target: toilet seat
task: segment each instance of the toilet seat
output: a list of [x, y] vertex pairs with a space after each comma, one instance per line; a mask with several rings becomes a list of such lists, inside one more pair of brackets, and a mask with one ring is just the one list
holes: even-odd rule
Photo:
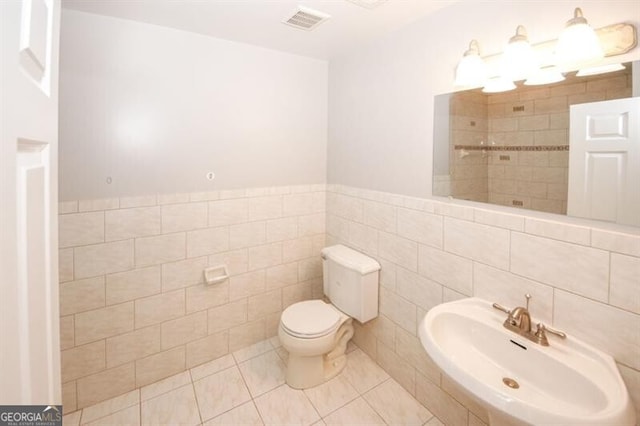
[[310, 300], [293, 304], [284, 310], [281, 317], [281, 324], [284, 330], [289, 334], [294, 337], [310, 339], [325, 336], [335, 331], [341, 323], [341, 315], [331, 305], [319, 300]]

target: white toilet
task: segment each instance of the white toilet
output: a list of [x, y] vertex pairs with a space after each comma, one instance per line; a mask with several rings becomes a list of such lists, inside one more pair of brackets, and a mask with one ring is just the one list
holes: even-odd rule
[[336, 376], [346, 365], [345, 351], [348, 341], [353, 337], [354, 331], [352, 318], [364, 323], [378, 316], [378, 280], [380, 265], [376, 260], [342, 245], [336, 245], [322, 249], [323, 269], [323, 283], [324, 293], [332, 304], [319, 300], [312, 300], [296, 303], [283, 310], [279, 328], [279, 338], [283, 347], [289, 352], [289, 356], [286, 374], [286, 381], [289, 386], [299, 389], [306, 389], [317, 385]]

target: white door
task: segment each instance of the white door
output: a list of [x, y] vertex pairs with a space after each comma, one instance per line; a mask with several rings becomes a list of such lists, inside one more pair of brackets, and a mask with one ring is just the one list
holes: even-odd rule
[[570, 107], [570, 153], [569, 168], [568, 215], [608, 221], [631, 225], [640, 226], [640, 98], [635, 97], [594, 103], [574, 105]]
[[59, 0], [0, 0], [0, 103], [0, 379], [0, 405], [61, 405], [57, 246], [57, 198], [58, 58], [60, 7]]

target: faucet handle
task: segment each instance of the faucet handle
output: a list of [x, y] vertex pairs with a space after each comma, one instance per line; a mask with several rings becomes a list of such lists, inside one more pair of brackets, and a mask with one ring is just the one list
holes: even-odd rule
[[508, 309], [497, 303], [493, 303], [492, 307], [501, 311], [507, 314], [507, 315], [511, 315], [511, 311]]
[[555, 335], [563, 339], [567, 338], [567, 334], [559, 330], [547, 326], [541, 325], [546, 328], [546, 331]]
[[537, 342], [543, 346], [549, 346], [548, 339], [546, 335], [546, 331], [547, 332], [554, 334], [563, 339], [567, 337], [566, 333], [552, 328], [550, 328], [541, 323], [537, 323], [537, 329], [534, 335]]

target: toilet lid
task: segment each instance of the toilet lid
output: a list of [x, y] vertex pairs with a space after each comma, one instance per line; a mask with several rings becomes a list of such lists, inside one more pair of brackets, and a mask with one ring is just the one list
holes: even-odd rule
[[333, 331], [339, 326], [340, 320], [340, 316], [336, 309], [330, 305], [319, 300], [312, 300], [293, 304], [284, 310], [281, 317], [281, 323], [288, 333], [294, 336], [304, 338], [310, 338], [319, 337], [328, 334]]

